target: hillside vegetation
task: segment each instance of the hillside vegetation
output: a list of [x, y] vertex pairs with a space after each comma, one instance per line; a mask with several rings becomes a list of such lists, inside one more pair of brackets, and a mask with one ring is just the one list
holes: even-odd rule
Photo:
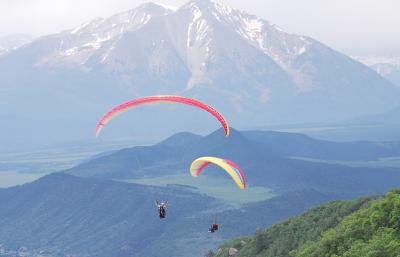
[[369, 257], [396, 257], [400, 256], [400, 190], [388, 192], [387, 196], [375, 202], [368, 208], [362, 209], [349, 216], [345, 219], [336, 227], [325, 232], [320, 240], [303, 245], [293, 256], [300, 257], [318, 257], [333, 256], [354, 257], [358, 256]]
[[400, 190], [390, 192], [385, 196], [378, 199], [366, 198], [350, 201], [336, 201], [312, 209], [306, 213], [275, 225], [266, 230], [258, 230], [254, 236], [230, 241], [221, 247], [214, 256], [219, 257], [231, 256], [240, 257], [258, 256], [263, 257], [362, 257], [400, 257]]

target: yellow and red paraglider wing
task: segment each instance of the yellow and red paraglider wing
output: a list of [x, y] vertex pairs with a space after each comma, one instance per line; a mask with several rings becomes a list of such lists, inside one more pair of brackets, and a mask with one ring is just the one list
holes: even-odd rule
[[220, 123], [224, 130], [226, 136], [229, 136], [229, 126], [227, 122], [222, 115], [213, 108], [199, 101], [194, 99], [181, 96], [167, 95], [159, 95], [155, 96], [150, 96], [134, 99], [130, 101], [121, 104], [115, 107], [104, 115], [98, 123], [96, 127], [95, 132], [96, 137], [98, 137], [102, 129], [109, 121], [117, 116], [122, 113], [131, 109], [145, 104], [160, 103], [178, 103], [193, 106], [202, 109], [206, 111], [215, 117]]
[[201, 157], [192, 162], [190, 169], [190, 172], [192, 176], [197, 177], [210, 163], [214, 164], [218, 166], [227, 172], [232, 178], [240, 189], [245, 189], [246, 187], [246, 182], [245, 177], [243, 172], [238, 165], [233, 162], [232, 161], [214, 157]]

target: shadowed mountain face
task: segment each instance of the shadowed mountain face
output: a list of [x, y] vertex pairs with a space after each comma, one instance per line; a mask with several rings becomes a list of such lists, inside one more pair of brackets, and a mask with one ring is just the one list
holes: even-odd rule
[[[0, 117], [6, 121], [3, 127], [2, 147], [6, 149], [15, 145], [16, 140], [20, 144], [44, 143], [90, 137], [97, 120], [112, 106], [135, 97], [156, 94], [180, 94], [197, 98], [219, 109], [235, 127], [263, 126], [280, 123], [337, 121], [388, 110], [397, 106], [400, 98], [400, 89], [396, 87], [365, 66], [311, 38], [287, 33], [268, 22], [257, 17], [207, 0], [191, 1], [174, 11], [149, 3], [105, 19], [96, 19], [79, 27], [56, 34], [43, 37], [0, 57], [0, 76], [1, 86], [0, 103], [5, 103], [0, 110]], [[155, 134], [165, 136], [184, 129], [204, 133], [214, 123], [199, 112], [190, 108], [176, 107], [175, 111], [155, 108], [147, 109], [122, 119], [118, 130], [109, 130], [108, 138]], [[19, 135], [13, 139], [8, 135]]]
[[[223, 211], [217, 214], [212, 210], [219, 210], [219, 205], [215, 200], [202, 195], [196, 194], [181, 187], [154, 187], [84, 178], [79, 178], [63, 174], [52, 174], [32, 183], [8, 189], [0, 190], [0, 244], [10, 249], [27, 248], [32, 257], [41, 250], [51, 252], [50, 256], [64, 256], [68, 254], [76, 256], [106, 257], [113, 256], [149, 256], [153, 257], [172, 256], [202, 256], [206, 250], [215, 247], [226, 239], [251, 233], [258, 227], [270, 225], [277, 221], [299, 213], [316, 204], [333, 199], [334, 195], [327, 195], [314, 191], [304, 191], [290, 194], [259, 203], [249, 204], [238, 210]], [[159, 220], [154, 205], [154, 199], [169, 199], [170, 206], [165, 220]], [[216, 234], [211, 236], [207, 231], [213, 217], [217, 217], [222, 229]]]
[[[66, 171], [70, 174], [87, 177], [96, 177], [112, 179], [121, 179], [151, 177], [178, 174], [186, 174], [192, 161], [200, 156], [215, 156], [232, 160], [238, 164], [246, 173], [247, 181], [250, 186], [265, 186], [283, 192], [310, 189], [326, 192], [338, 192], [350, 195], [371, 194], [385, 191], [393, 187], [399, 186], [400, 173], [398, 169], [390, 168], [353, 168], [347, 166], [303, 161], [291, 159], [285, 157], [300, 153], [311, 158], [329, 158], [331, 153], [335, 155], [331, 159], [354, 160], [375, 159], [379, 157], [397, 156], [399, 152], [399, 144], [381, 144], [364, 142], [346, 143], [337, 143], [312, 139], [301, 135], [270, 132], [248, 132], [242, 133], [233, 129], [230, 138], [224, 138], [222, 130], [218, 130], [207, 136], [201, 137], [190, 134], [179, 134], [153, 146], [128, 148], [84, 163]], [[208, 172], [206, 176], [227, 176], [215, 168], [215, 172]]]
[[[23, 246], [29, 249], [55, 249], [65, 253], [94, 256], [148, 256], [143, 253], [153, 252], [151, 256], [164, 256], [156, 253], [155, 248], [169, 247], [174, 248], [182, 237], [167, 242], [167, 238], [177, 230], [181, 233], [186, 229], [188, 233], [186, 239], [196, 238], [191, 227], [187, 227], [186, 220], [197, 213], [201, 213], [215, 204], [214, 200], [203, 196], [194, 194], [187, 190], [172, 187], [160, 188], [107, 181], [83, 179], [61, 174], [50, 175], [30, 184], [0, 191], [0, 227], [0, 242], [8, 246], [17, 248]], [[159, 221], [154, 203], [155, 199], [168, 199], [172, 204], [165, 221]], [[205, 246], [200, 242], [198, 246], [192, 245], [195, 252]], [[184, 228], [179, 228], [181, 223]]]

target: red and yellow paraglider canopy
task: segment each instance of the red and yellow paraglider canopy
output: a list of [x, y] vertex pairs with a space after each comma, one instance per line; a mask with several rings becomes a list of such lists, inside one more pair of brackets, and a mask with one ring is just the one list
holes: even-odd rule
[[245, 189], [246, 187], [246, 183], [245, 176], [243, 172], [239, 166], [232, 161], [215, 157], [201, 157], [193, 161], [190, 167], [190, 172], [192, 176], [197, 177], [198, 177], [203, 170], [210, 164], [213, 164], [218, 166], [227, 172], [232, 178], [236, 184], [240, 189]]
[[195, 99], [190, 98], [181, 96], [171, 95], [159, 95], [155, 96], [151, 96], [143, 97], [131, 100], [127, 102], [121, 104], [115, 107], [104, 115], [98, 123], [96, 127], [95, 132], [96, 137], [98, 137], [103, 127], [112, 119], [118, 115], [126, 111], [139, 106], [147, 104], [156, 103], [178, 103], [193, 106], [202, 109], [206, 111], [215, 117], [219, 121], [223, 128], [226, 136], [229, 137], [229, 126], [227, 122], [220, 113], [210, 106], [203, 103]]

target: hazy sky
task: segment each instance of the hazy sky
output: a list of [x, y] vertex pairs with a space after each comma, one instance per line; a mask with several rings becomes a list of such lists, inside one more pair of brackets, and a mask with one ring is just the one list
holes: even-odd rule
[[[223, 0], [223, 2], [235, 8], [244, 10], [266, 19], [289, 32], [310, 36], [336, 49], [349, 54], [357, 54], [361, 55], [372, 54], [400, 55], [400, 0]], [[26, 33], [36, 35], [55, 33], [64, 29], [72, 28], [96, 17], [106, 17], [118, 12], [133, 8], [141, 3], [152, 1], [134, 0], [0, 0], [0, 36], [12, 33]], [[177, 6], [184, 4], [187, 0], [155, 0], [160, 3]]]

